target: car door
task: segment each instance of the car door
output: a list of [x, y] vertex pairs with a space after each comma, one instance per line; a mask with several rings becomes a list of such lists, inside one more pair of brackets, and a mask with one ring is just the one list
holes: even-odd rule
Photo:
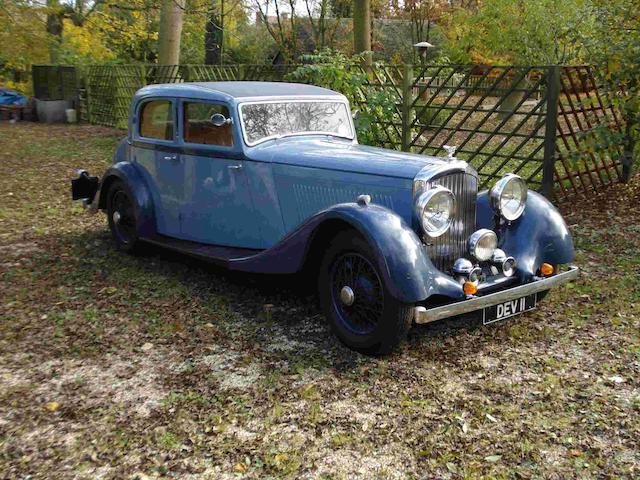
[[140, 103], [136, 114], [137, 124], [134, 124], [133, 143], [133, 160], [141, 167], [141, 171], [150, 188], [155, 208], [156, 225], [158, 233], [170, 236], [179, 237], [181, 232], [181, 212], [184, 206], [185, 192], [185, 171], [177, 144], [177, 126], [176, 118], [177, 106], [174, 100], [165, 98], [155, 98]]
[[[181, 236], [186, 239], [212, 244], [246, 248], [262, 248], [262, 241], [258, 224], [254, 218], [254, 209], [247, 174], [246, 164], [234, 139], [234, 129], [228, 107], [220, 103], [184, 100], [180, 107], [181, 129], [183, 144], [182, 162], [184, 165], [187, 182], [186, 200], [183, 214]], [[223, 115], [229, 122], [219, 126], [213, 125], [212, 116], [216, 114]]]

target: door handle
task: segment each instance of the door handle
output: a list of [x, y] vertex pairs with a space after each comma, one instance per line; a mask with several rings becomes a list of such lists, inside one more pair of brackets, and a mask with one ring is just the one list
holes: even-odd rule
[[230, 170], [238, 170], [242, 169], [242, 165], [231, 165], [227, 167]]
[[166, 155], [162, 158], [166, 161], [176, 161], [178, 159], [177, 155]]

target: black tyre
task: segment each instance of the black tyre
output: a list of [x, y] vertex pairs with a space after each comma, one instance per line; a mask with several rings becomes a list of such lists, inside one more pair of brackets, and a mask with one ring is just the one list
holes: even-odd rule
[[320, 267], [318, 285], [320, 303], [332, 329], [337, 337], [350, 348], [366, 354], [379, 355], [391, 352], [406, 336], [412, 322], [413, 305], [398, 301], [390, 294], [379, 269], [375, 253], [369, 245], [356, 231], [344, 231], [334, 237], [328, 248]]
[[134, 204], [130, 193], [122, 181], [117, 180], [110, 186], [107, 196], [107, 213], [110, 230], [119, 250], [134, 253], [139, 244]]

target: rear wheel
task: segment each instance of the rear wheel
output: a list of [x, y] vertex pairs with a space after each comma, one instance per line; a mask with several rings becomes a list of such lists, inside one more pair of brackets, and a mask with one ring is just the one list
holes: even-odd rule
[[319, 296], [322, 307], [332, 329], [338, 338], [348, 347], [363, 353], [376, 355], [389, 353], [404, 339], [411, 325], [413, 306], [396, 300], [389, 292], [377, 265], [375, 253], [365, 240], [355, 231], [345, 231], [337, 235], [330, 244], [320, 267], [319, 282]]
[[109, 226], [113, 237], [119, 250], [127, 252], [134, 252], [139, 243], [134, 205], [131, 195], [122, 181], [115, 181], [109, 188], [107, 200], [107, 211]]

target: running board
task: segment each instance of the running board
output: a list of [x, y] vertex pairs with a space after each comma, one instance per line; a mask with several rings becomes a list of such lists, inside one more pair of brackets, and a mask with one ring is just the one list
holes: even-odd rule
[[249, 249], [215, 245], [206, 244], [159, 235], [155, 235], [152, 237], [145, 237], [143, 240], [152, 244], [204, 260], [208, 262], [223, 266], [228, 268], [231, 261], [250, 257], [263, 251], [264, 250]]

